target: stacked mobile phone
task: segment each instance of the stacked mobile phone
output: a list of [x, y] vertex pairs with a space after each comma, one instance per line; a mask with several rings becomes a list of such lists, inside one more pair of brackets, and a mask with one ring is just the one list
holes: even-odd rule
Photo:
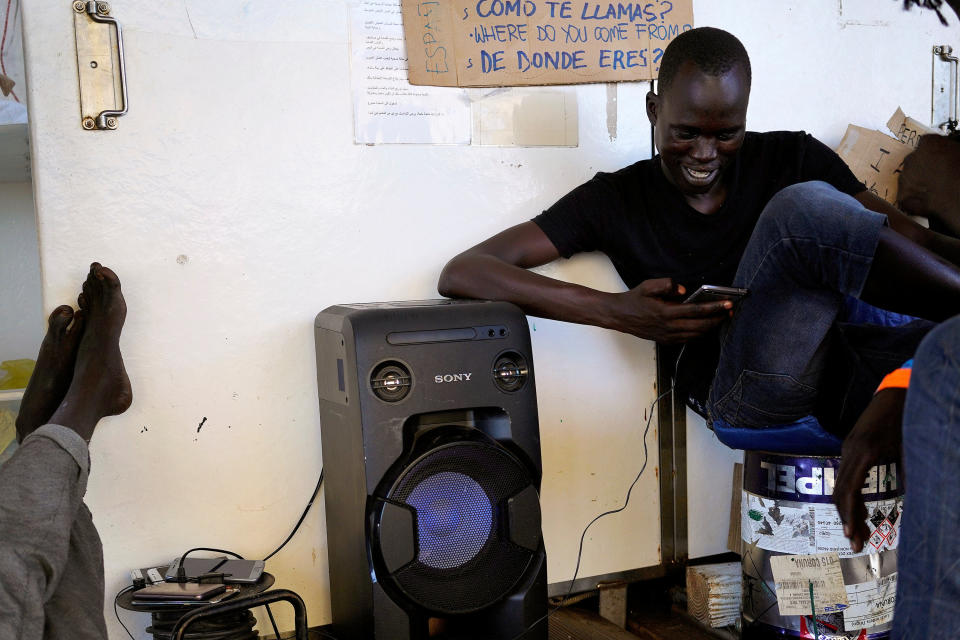
[[[148, 585], [134, 591], [132, 605], [192, 605], [217, 603], [238, 593], [242, 584], [255, 584], [263, 573], [265, 562], [261, 560], [228, 559], [224, 556], [212, 558], [200, 558], [188, 557], [182, 559], [186, 582], [178, 582], [178, 570], [181, 566], [181, 557], [177, 557], [169, 564], [161, 582], [158, 569], [135, 570], [134, 581], [146, 571]], [[200, 578], [210, 574], [222, 579], [215, 583], [201, 583]]]

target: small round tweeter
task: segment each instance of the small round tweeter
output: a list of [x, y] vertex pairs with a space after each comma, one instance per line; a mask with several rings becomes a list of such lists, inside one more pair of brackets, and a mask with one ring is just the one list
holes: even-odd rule
[[514, 392], [520, 390], [524, 385], [528, 376], [528, 366], [525, 358], [516, 352], [508, 351], [498, 356], [493, 367], [493, 376], [495, 384], [502, 390], [506, 392]]
[[402, 363], [395, 361], [386, 361], [378, 365], [371, 374], [370, 381], [371, 390], [380, 399], [386, 402], [397, 402], [408, 396], [412, 383], [412, 377], [407, 367]]

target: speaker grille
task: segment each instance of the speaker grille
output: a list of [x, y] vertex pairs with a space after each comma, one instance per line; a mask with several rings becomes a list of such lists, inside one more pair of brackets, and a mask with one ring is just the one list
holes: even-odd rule
[[413, 507], [417, 513], [419, 553], [419, 560], [424, 564], [435, 569], [454, 569], [467, 563], [480, 552], [492, 531], [493, 511], [488, 497], [481, 485], [465, 474], [454, 472], [443, 472], [427, 477], [415, 487], [407, 498], [407, 504]]
[[502, 390], [508, 392], [514, 392], [520, 390], [526, 382], [528, 374], [528, 368], [525, 358], [516, 352], [507, 352], [500, 355], [494, 363], [493, 372], [494, 383]]
[[412, 377], [407, 367], [397, 361], [387, 361], [377, 366], [371, 374], [370, 385], [373, 392], [380, 399], [387, 402], [396, 402], [403, 399], [409, 393], [412, 382]]
[[[408, 505], [416, 511], [417, 558], [391, 576], [397, 587], [418, 605], [441, 614], [462, 614], [482, 609], [504, 597], [524, 574], [535, 553], [510, 542], [506, 521], [506, 501], [532, 484], [528, 470], [506, 450], [493, 443], [467, 441], [448, 444], [431, 450], [407, 468], [397, 480], [386, 499]], [[391, 536], [391, 532], [380, 529], [381, 537]]]

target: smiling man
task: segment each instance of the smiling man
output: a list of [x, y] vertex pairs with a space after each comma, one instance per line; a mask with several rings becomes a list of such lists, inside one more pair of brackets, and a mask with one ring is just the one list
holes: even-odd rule
[[[834, 152], [805, 132], [746, 132], [746, 117], [751, 79], [749, 56], [738, 39], [723, 30], [706, 27], [684, 32], [671, 42], [662, 59], [658, 91], [647, 93], [646, 108], [659, 154], [612, 173], [599, 173], [531, 221], [514, 226], [451, 259], [442, 272], [438, 288], [442, 295], [511, 301], [532, 315], [608, 328], [667, 344], [687, 344], [676, 380], [694, 407], [714, 420], [752, 429], [789, 422], [814, 414], [829, 429], [844, 433], [855, 421], [882, 377], [907, 359], [932, 324], [920, 321], [901, 328], [865, 332], [842, 328], [847, 307], [860, 305], [860, 299], [877, 306], [938, 321], [960, 311], [960, 272], [951, 263], [960, 262], [960, 244], [920, 228], [893, 207], [869, 193]], [[629, 290], [611, 294], [536, 274], [527, 269], [588, 251], [601, 251], [609, 257]], [[685, 297], [702, 284], [745, 287], [751, 291], [734, 309], [730, 301], [683, 303]]]

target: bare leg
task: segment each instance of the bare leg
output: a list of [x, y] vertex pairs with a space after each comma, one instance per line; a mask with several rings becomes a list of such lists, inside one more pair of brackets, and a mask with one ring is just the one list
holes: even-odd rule
[[102, 417], [123, 413], [131, 404], [132, 392], [119, 347], [119, 340], [126, 314], [126, 305], [120, 289], [120, 282], [113, 271], [94, 262], [83, 286], [81, 305], [84, 314], [85, 328], [78, 349], [73, 378], [62, 402], [51, 417], [50, 422], [72, 428], [88, 441], [91, 437], [97, 424]]
[[862, 293], [862, 298], [869, 303], [882, 308], [935, 321], [942, 321], [960, 313], [960, 268], [919, 246], [889, 228], [883, 228], [871, 268]]
[[83, 331], [84, 311], [75, 311], [69, 306], [63, 305], [53, 310], [48, 319], [48, 329], [40, 348], [35, 368], [24, 393], [16, 423], [18, 442], [22, 440], [40, 426], [47, 423], [63, 399], [72, 381], [77, 352]]

